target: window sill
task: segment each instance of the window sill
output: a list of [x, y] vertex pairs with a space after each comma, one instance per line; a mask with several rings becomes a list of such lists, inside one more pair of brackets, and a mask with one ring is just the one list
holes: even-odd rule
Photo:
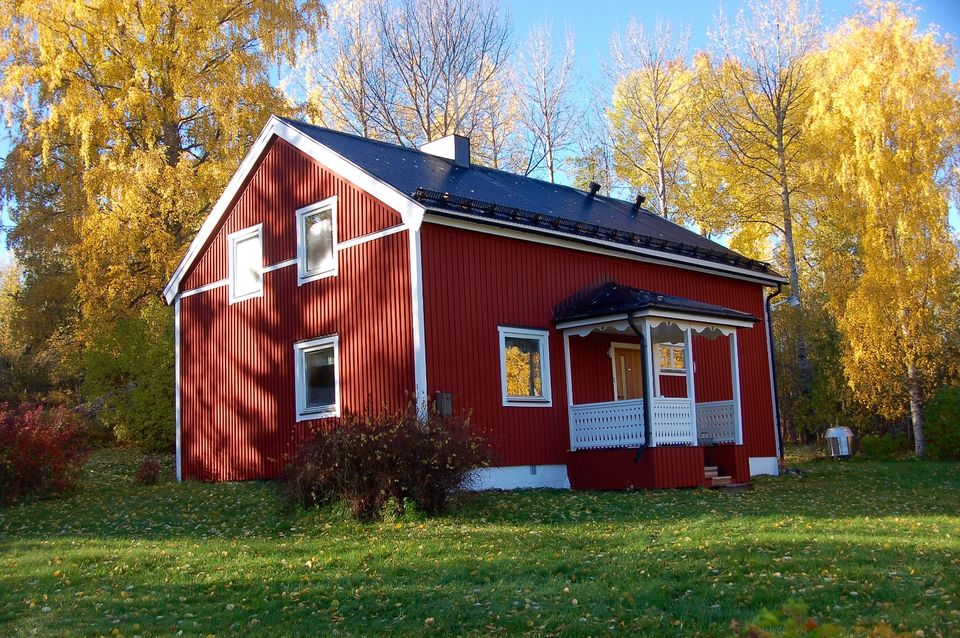
[[230, 305], [247, 300], [252, 299], [263, 297], [263, 290], [261, 290], [256, 292], [236, 297], [231, 296], [229, 300]]
[[505, 398], [502, 403], [503, 407], [552, 407], [552, 400], [548, 398]]
[[331, 277], [338, 276], [338, 268], [334, 268], [326, 271], [303, 274], [298, 274], [298, 286], [301, 286], [307, 283]]
[[322, 411], [303, 413], [298, 414], [296, 420], [298, 422], [331, 418], [335, 418], [340, 416], [339, 409], [333, 408], [328, 410]]

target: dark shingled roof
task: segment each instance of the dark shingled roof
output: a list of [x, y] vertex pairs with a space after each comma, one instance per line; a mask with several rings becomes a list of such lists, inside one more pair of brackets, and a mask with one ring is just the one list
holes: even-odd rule
[[290, 126], [341, 155], [368, 173], [442, 214], [444, 209], [468, 213], [492, 224], [507, 222], [524, 225], [546, 232], [560, 232], [735, 266], [773, 277], [780, 277], [766, 264], [743, 256], [692, 231], [638, 207], [633, 203], [535, 179], [480, 166], [460, 167], [450, 160], [414, 149], [365, 138], [312, 125], [296, 120], [284, 119]]
[[583, 290], [557, 305], [553, 311], [554, 323], [566, 322], [575, 320], [600, 317], [650, 309], [664, 310], [748, 321], [759, 321], [756, 317], [746, 313], [721, 306], [699, 302], [688, 299], [620, 285], [613, 282], [607, 282], [596, 287]]

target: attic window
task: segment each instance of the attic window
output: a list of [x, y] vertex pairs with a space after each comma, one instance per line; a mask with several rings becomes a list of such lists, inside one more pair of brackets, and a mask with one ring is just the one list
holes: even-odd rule
[[334, 196], [296, 211], [297, 217], [298, 283], [301, 284], [337, 274], [336, 209], [336, 197]]
[[229, 294], [230, 304], [263, 295], [262, 280], [263, 261], [262, 252], [262, 225], [259, 224], [228, 235], [228, 247]]

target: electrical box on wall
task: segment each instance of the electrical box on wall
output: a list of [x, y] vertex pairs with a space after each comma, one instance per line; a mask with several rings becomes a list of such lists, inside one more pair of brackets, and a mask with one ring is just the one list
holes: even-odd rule
[[453, 414], [452, 399], [452, 393], [447, 392], [437, 391], [435, 397], [436, 408], [440, 416], [450, 416]]

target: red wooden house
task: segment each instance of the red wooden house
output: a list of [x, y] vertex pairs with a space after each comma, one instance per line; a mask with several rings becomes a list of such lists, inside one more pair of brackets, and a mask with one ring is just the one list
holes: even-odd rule
[[176, 429], [178, 477], [213, 480], [276, 478], [305, 423], [379, 405], [401, 406], [412, 396], [458, 412], [467, 410], [494, 447], [498, 466], [477, 471], [479, 487], [677, 487], [707, 484], [705, 465], [742, 483], [755, 473], [777, 473], [778, 449], [765, 289], [784, 281], [765, 264], [747, 258], [628, 202], [469, 164], [469, 139], [452, 136], [413, 150], [279, 118], [272, 117], [212, 211], [164, 291], [176, 317]]

